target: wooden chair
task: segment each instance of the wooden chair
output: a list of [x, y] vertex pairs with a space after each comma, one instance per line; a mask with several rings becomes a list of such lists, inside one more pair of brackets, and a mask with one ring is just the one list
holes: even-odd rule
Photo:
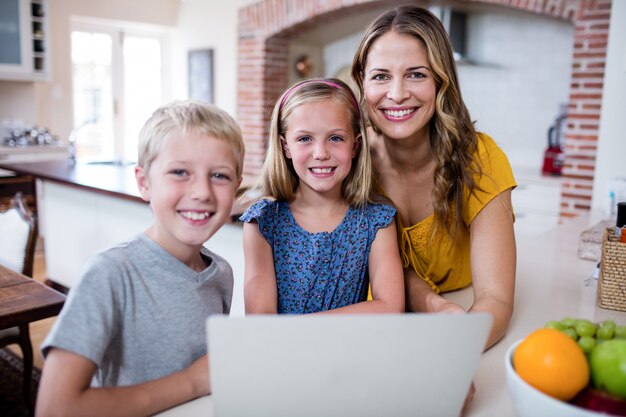
[[[32, 278], [35, 245], [38, 231], [35, 215], [26, 208], [22, 194], [18, 192], [11, 200], [8, 206], [0, 207], [0, 264], [10, 269], [20, 272]], [[28, 324], [0, 330], [0, 348], [12, 344], [18, 344], [22, 350], [24, 374], [23, 379], [23, 392], [25, 402], [32, 416], [34, 407], [30, 393], [33, 362], [33, 352], [30, 337]]]

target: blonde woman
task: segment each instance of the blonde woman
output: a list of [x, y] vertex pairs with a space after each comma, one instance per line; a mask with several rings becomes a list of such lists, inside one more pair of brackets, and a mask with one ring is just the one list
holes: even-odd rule
[[372, 161], [380, 186], [398, 209], [399, 246], [403, 262], [408, 310], [428, 312], [463, 312], [463, 308], [439, 295], [473, 284], [474, 301], [469, 311], [488, 312], [494, 317], [494, 322], [486, 347], [493, 345], [504, 335], [513, 311], [516, 258], [511, 191], [516, 185], [508, 159], [490, 137], [476, 131], [461, 95], [451, 45], [442, 23], [427, 10], [412, 6], [404, 6], [380, 15], [366, 30], [353, 61], [352, 74], [360, 90], [362, 109], [373, 131], [371, 147]]
[[[280, 97], [273, 111], [267, 156], [259, 185], [255, 190], [262, 198], [248, 209], [241, 218], [244, 222], [244, 255], [245, 259], [244, 292], [246, 313], [279, 313], [298, 314], [328, 312], [339, 313], [382, 312], [404, 312], [404, 289], [394, 221], [395, 210], [392, 206], [380, 203], [373, 193], [370, 154], [365, 135], [361, 135], [362, 125], [358, 103], [347, 85], [336, 79], [310, 79], [295, 84]], [[368, 277], [373, 297], [367, 301]]]

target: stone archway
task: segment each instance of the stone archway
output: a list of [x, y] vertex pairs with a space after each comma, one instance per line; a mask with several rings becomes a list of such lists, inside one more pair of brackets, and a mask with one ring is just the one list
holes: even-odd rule
[[[244, 175], [248, 181], [259, 174], [265, 155], [271, 110], [276, 99], [287, 86], [288, 70], [288, 42], [293, 36], [305, 32], [318, 25], [343, 18], [351, 14], [376, 9], [384, 5], [390, 8], [407, 1], [337, 0], [331, 2], [323, 0], [264, 0], [242, 8], [239, 12], [238, 67], [238, 117], [246, 142], [246, 156]], [[561, 196], [561, 215], [572, 216], [590, 209], [596, 156], [611, 6], [612, 0], [465, 0], [465, 3], [487, 3], [559, 18], [571, 21], [574, 25], [574, 42], [569, 99], [569, 109], [565, 148], [566, 160]]]

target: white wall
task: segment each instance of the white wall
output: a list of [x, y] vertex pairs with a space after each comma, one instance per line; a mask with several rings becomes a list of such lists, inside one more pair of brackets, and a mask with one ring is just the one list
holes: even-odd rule
[[350, 78], [349, 80], [343, 79], [344, 81], [349, 82], [356, 90], [356, 86], [351, 79], [350, 72], [352, 61], [361, 39], [362, 33], [360, 32], [328, 44], [324, 49], [325, 77], [341, 77], [346, 75]]
[[607, 182], [614, 177], [622, 177], [626, 176], [626, 70], [626, 27], [624, 23], [626, 19], [626, 2], [617, 0], [612, 3], [607, 57], [603, 91], [603, 95], [595, 173], [592, 205], [592, 209], [602, 209], [606, 206], [607, 194]]
[[0, 81], [0, 119], [5, 119], [18, 121], [27, 125], [31, 125], [38, 122], [35, 101], [35, 96], [33, 84], [28, 82]]
[[177, 50], [175, 57], [174, 78], [174, 97], [179, 98], [187, 98], [187, 54], [189, 50], [213, 48], [214, 69], [214, 103], [233, 116], [237, 114], [237, 86], [238, 18], [238, 11], [241, 7], [256, 2], [256, 0], [237, 0], [221, 1], [187, 0], [181, 3], [177, 24], [178, 29], [178, 36], [176, 40]]
[[543, 156], [547, 143], [547, 132], [558, 113], [560, 104], [568, 101], [573, 45], [573, 24], [560, 20], [526, 13], [501, 11], [472, 13], [469, 19], [468, 57], [479, 65], [459, 65], [459, 75], [464, 98], [478, 129], [492, 136], [503, 149], [514, 167], [528, 168], [540, 173]]
[[[458, 69], [463, 96], [478, 129], [491, 135], [507, 154], [513, 166], [523, 172], [535, 172], [539, 176], [547, 141], [547, 131], [557, 115], [560, 103], [566, 103], [568, 99], [573, 45], [573, 24], [564, 21], [526, 13], [507, 11], [477, 11], [469, 14], [468, 29], [468, 56], [475, 64], [459, 64]], [[334, 76], [338, 70], [346, 65], [350, 65], [361, 36], [360, 32], [325, 45], [324, 53], [326, 76]]]

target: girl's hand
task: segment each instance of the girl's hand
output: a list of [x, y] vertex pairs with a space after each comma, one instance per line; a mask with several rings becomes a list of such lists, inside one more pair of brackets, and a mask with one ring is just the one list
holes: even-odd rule
[[446, 300], [446, 301], [440, 304], [436, 310], [437, 313], [452, 313], [450, 314], [466, 313], [466, 311], [459, 305], [451, 301]]

